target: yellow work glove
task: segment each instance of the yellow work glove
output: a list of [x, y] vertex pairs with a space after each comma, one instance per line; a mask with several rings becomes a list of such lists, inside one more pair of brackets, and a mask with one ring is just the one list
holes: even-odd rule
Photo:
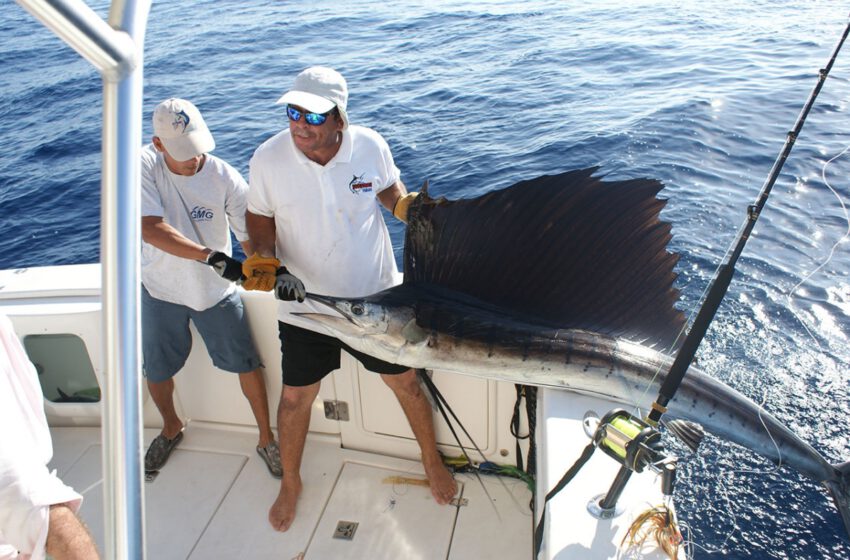
[[408, 223], [408, 216], [409, 208], [419, 193], [417, 192], [411, 192], [397, 199], [392, 212], [395, 217], [405, 223]]
[[247, 290], [253, 290], [270, 291], [275, 287], [276, 277], [276, 272], [281, 263], [277, 258], [271, 257], [263, 257], [255, 252], [242, 263], [242, 273], [245, 279], [242, 283], [243, 288]]

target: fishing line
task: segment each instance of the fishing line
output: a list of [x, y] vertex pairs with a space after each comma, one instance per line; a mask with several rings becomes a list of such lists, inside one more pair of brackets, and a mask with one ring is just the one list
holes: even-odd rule
[[777, 453], [778, 459], [777, 463], [771, 471], [759, 471], [763, 473], [778, 471], [782, 465], [782, 455], [781, 450], [772, 434], [768, 428], [763, 418], [762, 413], [764, 410], [764, 405], [766, 402], [768, 394], [768, 390], [765, 390], [763, 399], [761, 404], [759, 405], [758, 412], [759, 419], [765, 431], [769, 437], [775, 448]]
[[[98, 486], [102, 485], [103, 481], [103, 478], [100, 478], [89, 486], [83, 490], [79, 491], [79, 495], [80, 494], [84, 496], [88, 494], [91, 491]], [[54, 472], [55, 474], [55, 469]]]
[[[698, 314], [701, 308], [701, 303], [705, 301], [712, 287], [712, 283], [710, 280], [706, 285], [696, 301], [696, 306], [689, 311], [687, 320], [680, 329], [675, 339], [667, 349], [671, 354], [685, 338], [687, 334], [686, 330], [688, 325], [694, 323], [695, 316]], [[643, 402], [650, 390], [653, 384], [664, 368], [664, 365], [659, 365], [652, 377], [647, 383], [638, 401], [636, 402]], [[734, 247], [729, 245], [713, 272], [711, 277], [716, 279]], [[641, 407], [635, 404], [634, 413], [637, 415], [642, 415]]]
[[[805, 275], [801, 280], [785, 293], [789, 307], [792, 307], [794, 293], [815, 274], [824, 268], [832, 259], [839, 245], [847, 240], [850, 235], [850, 214], [841, 196], [829, 182], [826, 176], [826, 172], [829, 165], [850, 151], [850, 144], [839, 153], [824, 163], [821, 172], [822, 181], [838, 201], [844, 216], [847, 229], [842, 237], [835, 242], [825, 260], [814, 269]], [[819, 354], [826, 354], [822, 346], [813, 333], [802, 319], [799, 322], [817, 348]]]
[[829, 165], [842, 156], [850, 150], [850, 144], [838, 154], [826, 162], [823, 166], [821, 172], [822, 179], [825, 185], [835, 197], [838, 201], [844, 216], [844, 220], [847, 225], [847, 229], [844, 234], [832, 247], [826, 259], [813, 270], [808, 273], [785, 294], [789, 297], [803, 284], [827, 265], [831, 261], [838, 246], [850, 237], [850, 215], [843, 200], [837, 191], [830, 184], [826, 177], [826, 171]]
[[757, 405], [758, 409], [758, 417], [766, 434], [767, 434], [774, 446], [779, 460], [769, 469], [735, 469], [727, 472], [737, 473], [760, 474], [770, 474], [775, 473], [781, 468], [783, 463], [782, 454], [779, 446], [766, 424], [762, 415], [762, 412], [766, 412], [764, 409], [764, 404], [766, 403], [769, 391], [767, 388], [764, 393], [761, 403]]
[[[719, 478], [718, 483], [716, 487], [721, 495], [726, 504], [724, 510], [730, 519], [732, 526], [728, 531], [722, 543], [716, 547], [709, 547], [701, 545], [689, 538], [683, 541], [682, 546], [686, 547], [688, 558], [693, 558], [692, 550], [696, 548], [710, 554], [725, 554], [727, 551], [727, 544], [734, 534], [740, 531], [727, 488], [723, 478]], [[683, 537], [685, 529], [690, 537], [693, 533], [689, 525], [685, 520], [680, 520], [679, 524], [683, 531]], [[698, 461], [702, 462], [701, 469], [702, 470], [707, 468], [703, 457], [699, 457]]]
[[683, 540], [680, 546], [684, 552], [685, 558], [694, 558], [694, 551], [696, 546], [696, 543], [686, 536], [686, 532], [689, 537], [693, 532], [689, 524], [683, 520], [679, 520], [679, 527]]
[[[734, 274], [734, 267], [744, 248], [766, 203], [771, 190], [796, 140], [822, 86], [825, 81], [850, 28], [848, 23], [826, 66], [820, 70], [818, 80], [796, 121], [794, 128], [788, 133], [785, 143], [770, 172], [756, 201], [747, 208], [747, 217], [739, 230], [733, 245], [728, 247], [720, 264], [715, 270], [713, 277], [701, 295], [695, 319], [693, 310], [689, 315], [690, 331], [686, 334], [684, 325], [673, 343], [673, 348], [681, 342], [672, 365], [668, 371], [658, 395], [646, 420], [652, 425], [657, 425], [691, 364], [712, 320], [725, 296]], [[850, 150], [849, 146], [840, 153], [827, 161], [822, 168], [822, 178], [824, 183], [838, 200], [848, 226], [846, 232], [832, 247], [826, 259], [794, 286], [786, 295], [789, 300], [795, 291], [831, 261], [839, 245], [850, 236], [850, 217], [844, 202], [826, 178], [826, 170], [830, 164]], [[765, 423], [763, 413], [767, 395], [765, 391], [762, 403], [757, 406], [759, 420], [777, 452], [778, 462], [773, 471], [778, 470], [782, 463], [782, 456], [778, 444]], [[721, 545], [724, 549], [727, 542], [738, 528], [725, 485], [720, 481], [720, 486], [727, 504], [727, 512], [732, 517], [734, 526]], [[636, 412], [640, 410], [639, 403], [645, 399], [649, 389], [660, 374], [662, 367], [658, 367], [635, 406]], [[819, 352], [823, 354], [822, 348], [808, 327], [800, 321], [810, 338], [814, 340]], [[766, 471], [741, 470], [750, 473]]]
[[[673, 342], [666, 348], [667, 353], [672, 354], [679, 344], [683, 341], [686, 336], [687, 324], [693, 324], [694, 318], [700, 309], [700, 302], [704, 301], [711, 287], [711, 282], [709, 281], [696, 301], [697, 305], [689, 311], [686, 322], [682, 326]], [[660, 364], [645, 386], [644, 389], [636, 403], [644, 402], [644, 400], [658, 377], [665, 368], [663, 364]], [[729, 245], [721, 261], [714, 270], [713, 277], [716, 277], [732, 249]], [[641, 407], [637, 404], [634, 405], [633, 412], [636, 416], [643, 417], [644, 415]]]
[[[451, 414], [452, 417], [481, 456], [484, 461], [487, 461], [486, 457], [464, 426], [425, 370], [417, 370], [417, 376], [424, 385], [433, 398], [436, 405], [445, 422], [470, 466], [474, 465], [448, 417], [447, 412]], [[488, 499], [497, 518], [501, 524], [502, 519], [494, 500], [488, 490], [477, 470], [473, 470], [474, 475]], [[513, 498], [513, 494], [508, 489], [501, 477], [497, 477], [505, 491]]]
[[721, 303], [724, 299], [734, 275], [736, 263], [740, 257], [783, 167], [825, 82], [841, 48], [850, 32], [850, 21], [845, 27], [827, 63], [818, 73], [818, 79], [796, 120], [794, 127], [787, 135], [785, 142], [770, 171], [755, 202], [748, 206], [745, 219], [738, 232], [732, 249], [727, 255], [716, 276], [712, 279], [710, 289], [682, 344], [679, 348], [646, 420], [650, 425], [656, 425], [667, 410], [667, 405], [676, 393]]
[[[824, 268], [832, 259], [839, 245], [847, 240], [850, 235], [850, 214], [842, 198], [835, 188], [829, 183], [826, 174], [829, 165], [850, 151], [850, 144], [823, 164], [821, 171], [822, 181], [837, 200], [841, 208], [847, 228], [843, 235], [833, 244], [825, 260], [814, 269], [806, 274], [802, 279], [785, 293], [788, 306], [792, 307], [795, 292], [814, 275]], [[779, 461], [771, 470], [754, 470], [744, 469], [733, 472], [760, 474], [768, 474], [778, 471], [782, 464], [782, 456], [781, 451], [775, 439], [766, 424], [762, 415], [768, 394], [766, 389], [761, 403], [758, 406], [758, 415], [765, 432], [775, 447]], [[819, 354], [825, 353], [818, 340], [803, 320], [799, 320], [800, 324], [817, 348]]]
[[[765, 390], [762, 401], [758, 406], [759, 410], [759, 419], [775, 447], [780, 461], [770, 469], [736, 469], [721, 471], [722, 476], [717, 476], [718, 488], [726, 505], [724, 510], [732, 521], [732, 527], [726, 535], [719, 548], [708, 548], [688, 539], [683, 542], [683, 546], [687, 545], [687, 557], [691, 559], [693, 548], [697, 548], [710, 554], [717, 553], [725, 553], [726, 545], [734, 533], [739, 530], [731, 499], [725, 482], [729, 474], [772, 474], [778, 472], [782, 465], [782, 456], [779, 446], [765, 424], [761, 413], [770, 391]], [[680, 528], [687, 529], [689, 536], [692, 532], [686, 521], [680, 521]]]

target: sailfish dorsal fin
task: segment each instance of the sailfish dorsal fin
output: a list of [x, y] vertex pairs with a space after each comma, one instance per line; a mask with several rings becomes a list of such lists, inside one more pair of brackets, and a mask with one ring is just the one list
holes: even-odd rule
[[671, 225], [659, 218], [666, 201], [656, 197], [664, 184], [652, 179], [608, 181], [592, 176], [598, 168], [589, 168], [523, 181], [506, 188], [469, 199], [451, 200], [429, 197], [426, 188], [411, 206], [405, 243], [404, 282], [436, 285], [469, 295], [492, 304], [510, 313], [518, 313], [561, 328], [580, 328], [668, 349], [686, 322], [682, 313], [674, 307], [680, 293], [672, 286], [676, 277], [673, 268], [679, 258], [666, 250], [671, 237]]

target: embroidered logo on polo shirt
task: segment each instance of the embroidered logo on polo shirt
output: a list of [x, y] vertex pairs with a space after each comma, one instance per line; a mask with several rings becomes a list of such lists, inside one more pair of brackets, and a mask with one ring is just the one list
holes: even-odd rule
[[192, 220], [196, 221], [209, 221], [213, 219], [214, 215], [213, 210], [201, 206], [197, 206], [192, 209], [191, 214]]
[[372, 183], [362, 180], [365, 173], [358, 177], [359, 176], [354, 175], [349, 185], [349, 187], [352, 192], [359, 195], [362, 191], [367, 193], [372, 192]]

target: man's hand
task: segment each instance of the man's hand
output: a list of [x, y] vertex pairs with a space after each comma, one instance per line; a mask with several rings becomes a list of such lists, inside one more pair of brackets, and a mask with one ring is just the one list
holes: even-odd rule
[[242, 279], [242, 270], [243, 266], [241, 262], [219, 251], [212, 251], [207, 257], [206, 264], [210, 265], [220, 276], [232, 282], [236, 282]]
[[405, 223], [408, 223], [408, 218], [409, 208], [418, 195], [418, 192], [410, 192], [398, 198], [393, 208], [392, 212], [395, 217]]
[[296, 300], [302, 303], [306, 296], [306, 291], [302, 281], [290, 273], [285, 267], [281, 267], [277, 272], [275, 287], [275, 297], [280, 300], [289, 301]]
[[263, 257], [255, 252], [242, 263], [242, 275], [246, 276], [242, 285], [245, 290], [253, 290], [270, 291], [275, 287], [276, 277], [276, 272], [281, 263], [277, 258], [271, 257]]

